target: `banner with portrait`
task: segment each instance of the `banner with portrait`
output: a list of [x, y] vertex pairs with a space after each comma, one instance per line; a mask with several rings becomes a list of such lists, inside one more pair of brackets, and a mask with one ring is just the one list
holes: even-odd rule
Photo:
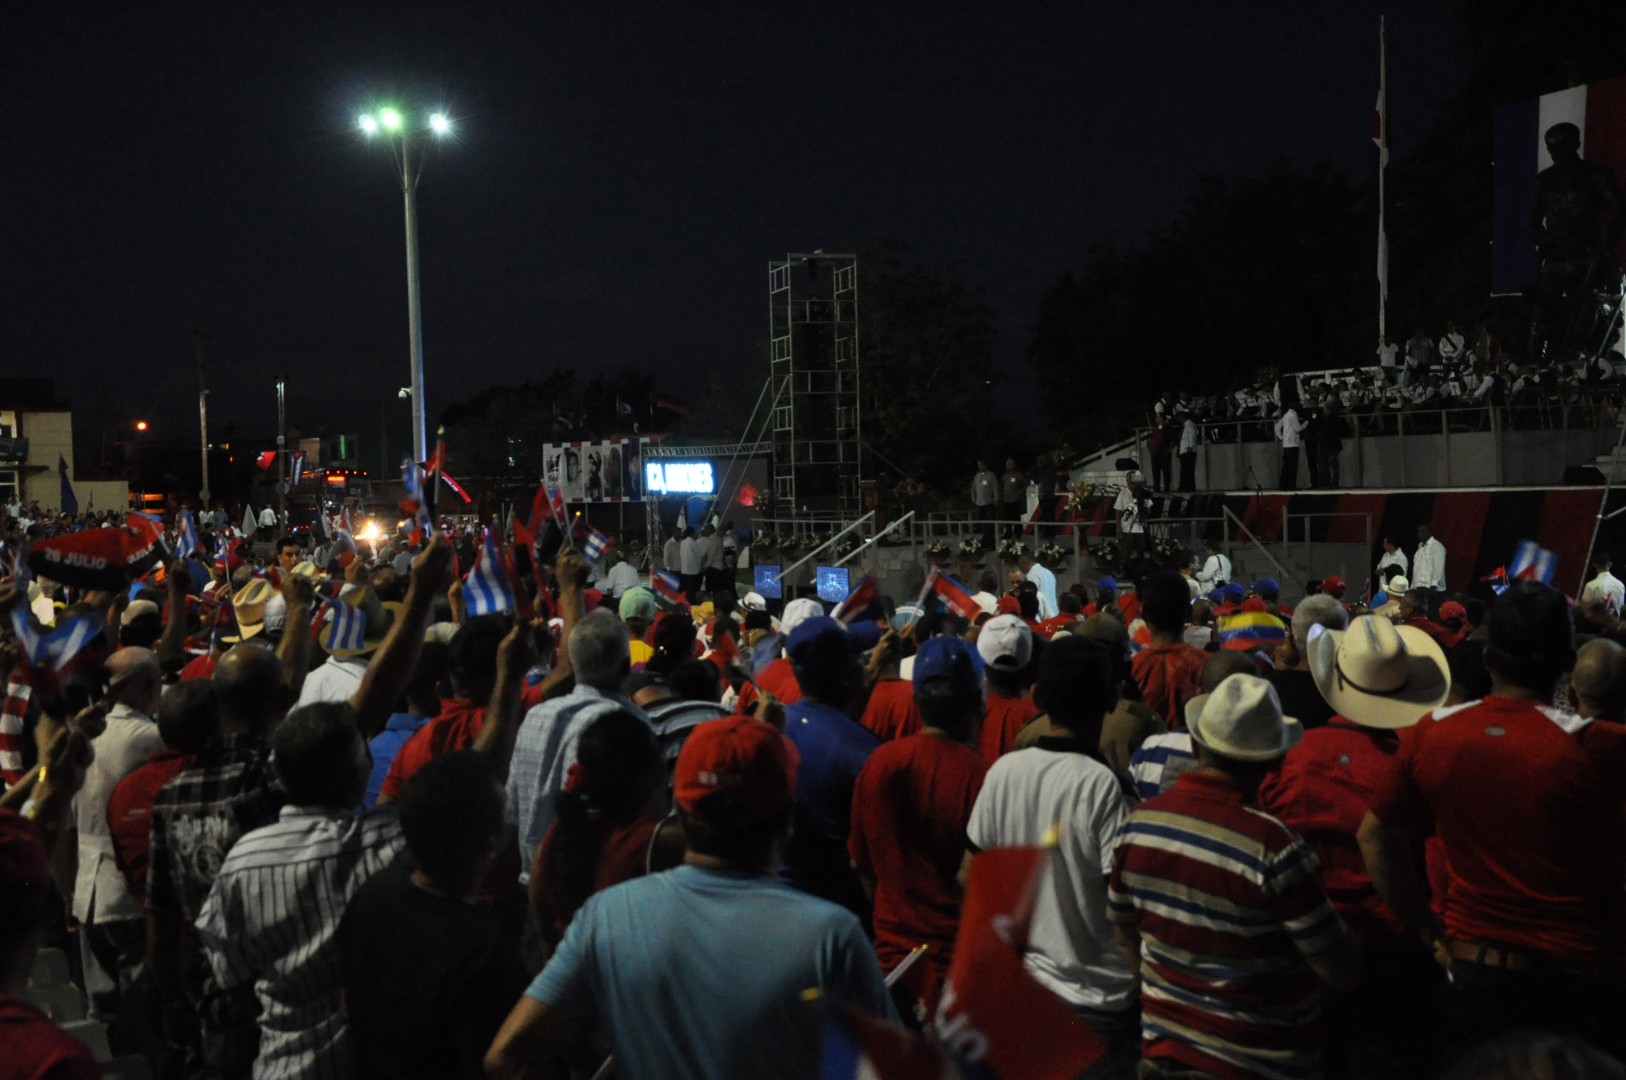
[[544, 483], [561, 486], [566, 502], [605, 503], [640, 501], [642, 497], [642, 468], [640, 439], [592, 440], [547, 444], [544, 454]]

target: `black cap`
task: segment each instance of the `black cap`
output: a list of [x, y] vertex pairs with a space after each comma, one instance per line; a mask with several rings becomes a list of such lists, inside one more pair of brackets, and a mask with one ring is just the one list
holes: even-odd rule
[[1568, 670], [1575, 658], [1573, 618], [1568, 601], [1559, 590], [1549, 585], [1533, 581], [1518, 581], [1506, 590], [1492, 606], [1487, 626], [1489, 643], [1510, 656], [1523, 658], [1545, 669]]

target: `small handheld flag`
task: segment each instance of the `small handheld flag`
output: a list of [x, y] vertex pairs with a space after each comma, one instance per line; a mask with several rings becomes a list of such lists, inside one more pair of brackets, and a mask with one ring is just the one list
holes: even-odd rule
[[681, 580], [677, 574], [669, 571], [656, 569], [651, 574], [651, 587], [655, 593], [670, 600], [681, 603], [686, 602], [686, 597], [681, 588]]
[[832, 612], [831, 616], [838, 621], [850, 625], [859, 620], [870, 607], [879, 602], [880, 594], [872, 575], [866, 575], [849, 593]]
[[98, 621], [87, 616], [78, 616], [64, 620], [48, 633], [42, 634], [35, 629], [29, 617], [27, 607], [20, 604], [12, 609], [12, 625], [26, 663], [31, 670], [40, 670], [53, 675], [75, 657], [101, 630]]
[[1542, 547], [1530, 540], [1521, 540], [1518, 545], [1513, 559], [1509, 567], [1509, 575], [1512, 580], [1538, 580], [1544, 583], [1551, 584], [1557, 565], [1557, 557], [1555, 553]]
[[593, 526], [587, 526], [587, 534], [582, 546], [582, 555], [591, 562], [597, 562], [612, 545], [611, 539]]
[[981, 608], [957, 581], [933, 568], [928, 577], [928, 585], [942, 600], [946, 606], [967, 620], [973, 622], [984, 613]]
[[402, 470], [403, 484], [406, 494], [399, 504], [402, 510], [413, 518], [413, 526], [410, 533], [412, 544], [421, 543], [432, 531], [433, 525], [430, 506], [427, 500], [423, 472], [417, 463], [408, 458], [403, 463]]
[[344, 650], [358, 650], [365, 645], [366, 617], [361, 610], [346, 602], [335, 600], [326, 604], [328, 622], [331, 628], [328, 645], [329, 652]]
[[485, 535], [474, 566], [465, 581], [464, 592], [468, 615], [474, 617], [516, 610], [514, 590], [498, 550], [494, 534], [488, 530]]
[[194, 556], [200, 549], [200, 538], [194, 518], [190, 511], [182, 508], [177, 515], [178, 523], [177, 555], [184, 558]]

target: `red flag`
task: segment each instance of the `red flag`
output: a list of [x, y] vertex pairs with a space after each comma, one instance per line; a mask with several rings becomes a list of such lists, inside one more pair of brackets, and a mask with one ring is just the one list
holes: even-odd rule
[[[1026, 1080], [1073, 1080], [1100, 1057], [1104, 1049], [1095, 1036], [1056, 995], [1035, 980], [1021, 960], [1035, 895], [1049, 852], [1042, 847], [989, 849], [974, 855], [950, 972], [931, 1025], [939, 1044], [965, 1068], [978, 1068], [1000, 1077], [1022, 1077]], [[1045, 1032], [1044, 1039], [1032, 1038], [1035, 1031]]]
[[277, 451], [272, 450], [268, 450], [261, 453], [256, 457], [255, 462], [257, 468], [263, 471], [269, 469], [272, 464], [276, 462]]
[[513, 587], [516, 605], [516, 614], [521, 621], [528, 623], [536, 619], [535, 611], [529, 594], [516, 571], [512, 544], [508, 544], [501, 547], [501, 559], [502, 567]]
[[707, 658], [718, 667], [720, 675], [726, 678], [729, 672], [730, 665], [739, 661], [740, 655], [733, 635], [718, 628], [713, 634], [711, 650]]
[[930, 572], [928, 579], [929, 586], [940, 597], [947, 607], [972, 623], [983, 613], [981, 608], [958, 582], [933, 568]]
[[868, 609], [879, 602], [880, 596], [878, 589], [871, 575], [866, 575], [831, 613], [833, 618], [845, 624], [850, 625], [859, 620]]

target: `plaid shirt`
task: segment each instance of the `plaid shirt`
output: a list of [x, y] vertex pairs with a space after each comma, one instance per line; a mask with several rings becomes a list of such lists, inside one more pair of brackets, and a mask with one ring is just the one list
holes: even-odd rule
[[148, 875], [148, 905], [151, 910], [179, 909], [188, 924], [196, 921], [227, 853], [244, 833], [274, 822], [285, 798], [269, 767], [269, 745], [257, 735], [223, 735], [210, 742], [191, 765], [161, 788], [153, 804]]

